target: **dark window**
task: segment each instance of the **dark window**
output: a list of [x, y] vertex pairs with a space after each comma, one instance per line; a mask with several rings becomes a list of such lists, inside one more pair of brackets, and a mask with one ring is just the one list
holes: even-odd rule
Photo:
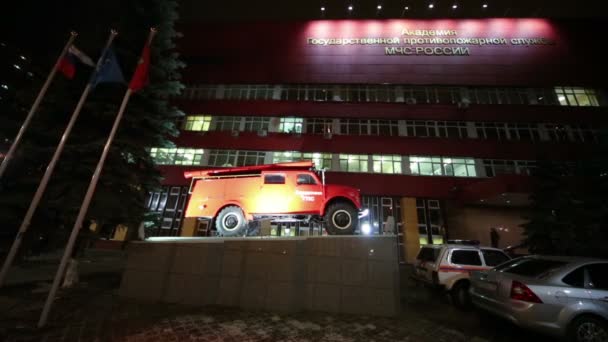
[[304, 184], [308, 184], [315, 185], [316, 183], [315, 179], [310, 175], [308, 174], [298, 174], [297, 177], [297, 184], [299, 185]]
[[439, 256], [440, 249], [438, 248], [434, 248], [424, 247], [422, 248], [421, 248], [418, 254], [417, 259], [422, 261], [429, 262], [434, 262], [436, 261], [438, 256]]
[[533, 277], [539, 277], [566, 264], [566, 263], [561, 261], [530, 258], [519, 258], [495, 268], [499, 271], [519, 275]]
[[562, 279], [563, 282], [569, 285], [576, 287], [583, 288], [584, 286], [584, 267], [579, 267], [579, 268], [571, 272]]
[[505, 262], [509, 260], [509, 257], [505, 254], [499, 251], [482, 249], [482, 252], [486, 265], [491, 266], [496, 266]]
[[264, 178], [264, 183], [267, 184], [285, 184], [285, 177], [284, 175], [272, 174], [266, 174]]
[[608, 290], [608, 264], [604, 263], [602, 264], [594, 264], [587, 266], [589, 271], [590, 281], [591, 288], [604, 290]]
[[482, 265], [481, 260], [478, 251], [474, 250], [453, 250], [451, 257], [451, 261], [453, 264], [472, 265]]

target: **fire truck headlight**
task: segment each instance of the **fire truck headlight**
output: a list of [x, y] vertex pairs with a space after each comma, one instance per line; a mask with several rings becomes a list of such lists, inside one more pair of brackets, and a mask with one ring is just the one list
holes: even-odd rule
[[361, 225], [361, 230], [363, 234], [368, 235], [371, 233], [371, 227], [369, 223], [366, 222]]

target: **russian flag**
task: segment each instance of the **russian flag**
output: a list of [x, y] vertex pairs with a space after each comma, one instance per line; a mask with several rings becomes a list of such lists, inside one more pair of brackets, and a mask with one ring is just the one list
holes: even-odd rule
[[85, 54], [74, 46], [70, 46], [68, 51], [60, 61], [58, 67], [59, 71], [63, 73], [68, 79], [72, 79], [74, 77], [76, 70], [76, 64], [75, 66], [77, 60], [86, 65], [93, 67], [96, 66], [92, 59]]

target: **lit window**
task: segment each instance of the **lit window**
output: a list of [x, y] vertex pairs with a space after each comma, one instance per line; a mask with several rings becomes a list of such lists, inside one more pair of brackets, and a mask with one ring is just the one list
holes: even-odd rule
[[150, 154], [156, 164], [161, 165], [202, 165], [202, 158], [204, 153], [204, 149], [180, 148], [150, 148]]
[[290, 117], [280, 118], [279, 131], [279, 132], [286, 133], [302, 133], [303, 119], [303, 118]]
[[205, 116], [197, 115], [195, 116], [187, 116], [184, 125], [184, 130], [191, 131], [208, 131], [210, 127], [211, 119], [212, 117], [207, 115]]
[[303, 155], [303, 159], [306, 160], [312, 160], [315, 165], [316, 170], [317, 169], [324, 169], [331, 170], [332, 158], [332, 154], [326, 153], [304, 153]]
[[416, 175], [448, 176], [465, 177], [476, 177], [477, 175], [475, 167], [475, 160], [471, 158], [432, 157], [430, 156], [409, 156], [410, 164], [410, 173]]
[[368, 157], [369, 156], [365, 155], [339, 154], [340, 171], [353, 172], [368, 172]]
[[595, 90], [587, 88], [577, 87], [555, 87], [555, 93], [560, 105], [565, 106], [599, 106]]
[[401, 156], [397, 155], [372, 155], [373, 165], [373, 172], [377, 173], [381, 173], [398, 174], [402, 173], [401, 162]]
[[292, 151], [278, 151], [273, 153], [273, 163], [279, 163], [300, 161], [304, 161], [308, 160], [313, 162], [316, 169], [331, 169], [332, 154], [326, 153], [304, 153]]

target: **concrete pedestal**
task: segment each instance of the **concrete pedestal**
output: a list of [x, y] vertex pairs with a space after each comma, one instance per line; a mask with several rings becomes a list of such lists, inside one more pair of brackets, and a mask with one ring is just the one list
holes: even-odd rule
[[397, 243], [396, 236], [332, 236], [326, 237], [276, 238], [205, 238], [156, 242], [137, 242], [130, 245], [128, 252], [128, 261], [119, 293], [125, 297], [154, 301], [195, 305], [222, 305], [287, 312], [307, 310], [387, 316], [396, 315], [399, 307], [399, 281]]

